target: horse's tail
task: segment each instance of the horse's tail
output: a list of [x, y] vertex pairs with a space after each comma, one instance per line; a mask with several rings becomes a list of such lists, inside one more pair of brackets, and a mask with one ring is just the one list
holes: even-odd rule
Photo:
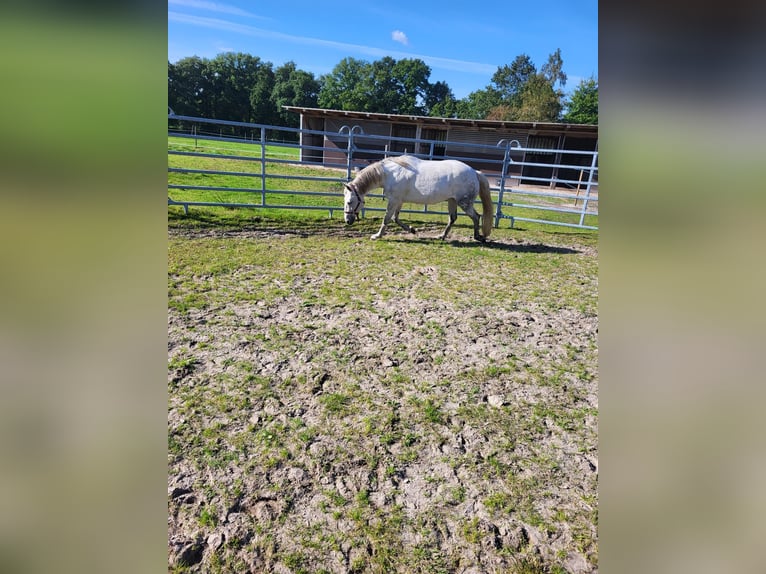
[[476, 171], [479, 182], [479, 193], [481, 200], [483, 209], [482, 218], [482, 229], [484, 237], [489, 237], [493, 226], [493, 205], [490, 190], [489, 182], [486, 176], [479, 171]]

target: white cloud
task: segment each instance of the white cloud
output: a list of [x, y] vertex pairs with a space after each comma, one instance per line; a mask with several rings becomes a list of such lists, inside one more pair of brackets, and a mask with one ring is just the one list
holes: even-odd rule
[[408, 45], [409, 41], [406, 34], [399, 30], [394, 30], [391, 35], [393, 40], [400, 43], [404, 45]]
[[422, 60], [431, 67], [475, 74], [491, 75], [497, 70], [497, 64], [489, 64], [443, 58], [381, 49], [373, 47], [307, 37], [291, 35], [219, 19], [195, 16], [172, 11], [168, 11], [168, 21], [188, 24], [240, 34], [299, 44], [317, 46], [339, 50], [347, 56], [349, 52], [363, 54], [375, 57], [391, 56], [396, 59], [408, 58], [412, 59], [416, 58]]

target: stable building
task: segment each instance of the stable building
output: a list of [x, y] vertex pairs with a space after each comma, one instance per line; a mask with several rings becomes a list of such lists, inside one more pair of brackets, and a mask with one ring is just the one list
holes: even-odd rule
[[362, 112], [291, 106], [282, 106], [286, 110], [300, 114], [301, 140], [301, 160], [329, 166], [344, 165], [347, 161], [349, 131], [353, 131], [355, 147], [353, 155], [354, 164], [372, 163], [390, 155], [411, 153], [430, 158], [455, 157], [490, 175], [498, 172], [509, 141], [515, 147], [550, 151], [510, 151], [512, 160], [519, 170], [515, 175], [523, 184], [525, 177], [577, 180], [580, 168], [547, 168], [543, 165], [532, 166], [520, 164], [564, 164], [589, 168], [593, 160], [593, 153], [575, 154], [561, 154], [560, 150], [591, 152], [598, 151], [598, 125], [462, 119]]

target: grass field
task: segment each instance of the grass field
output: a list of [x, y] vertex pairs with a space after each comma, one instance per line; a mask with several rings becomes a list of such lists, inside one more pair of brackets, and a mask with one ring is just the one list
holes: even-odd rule
[[597, 233], [523, 223], [494, 230], [486, 246], [473, 241], [470, 221], [462, 215], [446, 242], [438, 239], [445, 221], [442, 216], [409, 216], [420, 232], [413, 236], [394, 227], [382, 241], [369, 240], [381, 221], [376, 213], [349, 227], [319, 211], [193, 208], [168, 207], [168, 540], [169, 572], [430, 572], [589, 573], [598, 571]]

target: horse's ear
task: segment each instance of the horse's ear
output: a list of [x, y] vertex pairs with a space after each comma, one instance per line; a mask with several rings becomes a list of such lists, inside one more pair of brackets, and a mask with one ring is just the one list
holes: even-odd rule
[[345, 183], [343, 184], [344, 188], [345, 188], [349, 190], [352, 190], [349, 184], [350, 183]]

